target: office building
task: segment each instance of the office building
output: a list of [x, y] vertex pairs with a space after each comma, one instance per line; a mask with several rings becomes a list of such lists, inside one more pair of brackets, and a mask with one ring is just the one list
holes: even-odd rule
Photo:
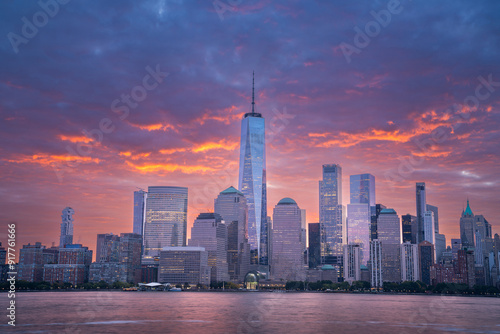
[[378, 238], [377, 229], [377, 220], [381, 210], [386, 209], [386, 206], [381, 204], [376, 204], [375, 208], [375, 212], [371, 217], [371, 229], [370, 227], [371, 233], [371, 240], [374, 240]]
[[201, 213], [195, 221], [191, 230], [191, 238], [189, 241], [189, 247], [203, 247], [208, 255], [208, 265], [210, 269], [210, 281], [214, 283], [226, 281], [229, 281], [227, 255], [227, 227], [219, 214], [215, 213]]
[[372, 288], [380, 289], [383, 285], [384, 280], [383, 279], [382, 250], [382, 246], [381, 242], [377, 239], [370, 241], [370, 281]]
[[401, 278], [400, 246], [402, 241], [401, 232], [401, 222], [399, 217], [394, 209], [388, 208], [381, 210], [377, 222], [377, 227], [378, 239], [381, 244], [383, 280], [385, 282], [400, 282]]
[[467, 205], [466, 209], [462, 212], [460, 220], [460, 229], [461, 243], [463, 247], [473, 247], [475, 246], [474, 242], [475, 236], [474, 237], [475, 228], [474, 215], [471, 209], [469, 204], [469, 200], [467, 200]]
[[434, 245], [429, 242], [425, 240], [418, 244], [419, 252], [419, 274], [421, 281], [428, 285], [432, 284], [431, 283], [430, 276], [430, 269], [432, 265], [434, 265], [435, 261], [434, 254], [435, 254]]
[[347, 204], [347, 219], [346, 223], [347, 227], [347, 240], [348, 244], [358, 244], [359, 246], [361, 264], [366, 265], [369, 259], [369, 244], [371, 233], [371, 221], [370, 206], [367, 204]]
[[252, 89], [252, 108], [251, 112], [245, 114], [241, 124], [240, 158], [239, 163], [239, 189], [244, 195], [247, 201], [248, 209], [248, 238], [252, 254], [251, 259], [252, 264], [268, 265], [268, 247], [267, 204], [266, 173], [265, 121], [260, 113], [255, 112], [254, 85], [253, 80]]
[[342, 203], [342, 169], [340, 165], [334, 164], [327, 164], [322, 166], [323, 178], [319, 182], [319, 212], [321, 239], [321, 260], [322, 264], [330, 264], [334, 266], [339, 273], [343, 273], [342, 263], [343, 259], [343, 247], [345, 234], [344, 217], [345, 213]]
[[210, 269], [208, 265], [208, 252], [202, 247], [190, 247], [166, 247], [160, 252], [158, 272], [158, 280], [160, 283], [183, 284], [187, 283], [194, 286], [198, 284], [206, 285], [210, 285]]
[[214, 212], [220, 215], [226, 224], [228, 232], [227, 250], [228, 256], [227, 260], [228, 264], [228, 273], [231, 281], [236, 282], [242, 282], [246, 274], [249, 270], [250, 258], [250, 247], [248, 241], [247, 219], [248, 215], [248, 209], [246, 200], [244, 194], [233, 187], [230, 187], [221, 192], [215, 200], [214, 205]]
[[148, 187], [148, 195], [146, 203], [146, 214], [144, 228], [143, 240], [144, 252], [143, 259], [145, 263], [153, 261], [159, 254], [163, 247], [186, 246], [187, 226], [187, 211], [188, 189], [184, 187], [160, 186]]
[[146, 202], [147, 198], [147, 193], [142, 189], [138, 191], [134, 191], [134, 198], [133, 221], [133, 233], [143, 235], [143, 231], [145, 219]]
[[308, 251], [309, 261], [309, 268], [317, 268], [321, 264], [320, 251], [321, 244], [320, 239], [321, 241], [320, 234], [320, 223], [308, 223], [308, 235], [309, 247]]
[[426, 205], [426, 193], [425, 182], [417, 182], [416, 185], [416, 205], [417, 227], [417, 241], [416, 239], [417, 244], [425, 240], [424, 233], [424, 215], [427, 210]]
[[70, 283], [75, 286], [76, 285], [82, 284], [88, 279], [89, 273], [89, 267], [92, 261], [93, 252], [80, 244], [71, 244], [59, 249], [58, 264], [48, 264], [44, 265], [43, 280], [52, 283], [56, 282], [65, 283]]
[[301, 281], [305, 279], [305, 266], [303, 252], [305, 246], [301, 226], [301, 212], [296, 202], [290, 198], [282, 198], [275, 207], [273, 213], [272, 247], [271, 276], [273, 280], [296, 281]]
[[409, 242], [413, 244], [416, 244], [417, 229], [417, 217], [409, 214], [407, 214], [402, 216], [402, 236], [403, 242]]

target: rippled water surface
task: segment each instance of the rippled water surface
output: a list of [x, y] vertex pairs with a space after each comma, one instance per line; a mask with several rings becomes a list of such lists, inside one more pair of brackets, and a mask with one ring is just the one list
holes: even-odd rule
[[500, 298], [449, 297], [433, 296], [306, 293], [223, 292], [90, 292], [46, 292], [18, 293], [16, 297], [16, 327], [7, 326], [6, 308], [8, 304], [7, 294], [1, 294], [2, 322], [0, 326], [0, 332], [39, 333], [261, 333], [423, 333], [500, 333]]

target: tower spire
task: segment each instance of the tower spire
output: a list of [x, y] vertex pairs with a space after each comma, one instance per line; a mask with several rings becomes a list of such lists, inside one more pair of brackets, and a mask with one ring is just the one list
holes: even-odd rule
[[254, 114], [255, 113], [254, 108], [255, 104], [254, 99], [254, 70], [253, 73], [252, 88], [252, 114]]

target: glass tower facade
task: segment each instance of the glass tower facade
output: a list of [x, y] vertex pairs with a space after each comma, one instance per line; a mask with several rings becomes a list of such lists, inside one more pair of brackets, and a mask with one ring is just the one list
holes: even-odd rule
[[265, 131], [265, 121], [261, 114], [254, 111], [254, 94], [252, 89], [252, 112], [245, 114], [241, 125], [240, 155], [239, 170], [239, 190], [244, 194], [247, 201], [248, 209], [248, 239], [252, 253], [251, 260], [253, 264], [268, 265], [268, 240], [267, 207], [266, 172]]
[[271, 264], [271, 275], [273, 279], [278, 280], [282, 279], [286, 281], [301, 281], [305, 279], [305, 273], [304, 250], [306, 242], [302, 233], [301, 220], [301, 211], [296, 202], [290, 198], [283, 198], [275, 207], [273, 213], [272, 247], [273, 253]]
[[[344, 210], [342, 204], [342, 170], [340, 165], [334, 164], [327, 164], [323, 166], [323, 179], [319, 181], [319, 212], [321, 240], [321, 263], [325, 264], [340, 265], [343, 258], [343, 214]], [[341, 274], [344, 269], [337, 268]]]
[[366, 203], [371, 207], [375, 207], [376, 203], [375, 192], [375, 177], [370, 174], [361, 174], [357, 175], [350, 175], [350, 204], [357, 204]]
[[134, 191], [134, 200], [133, 223], [133, 233], [143, 235], [143, 229], [145, 214], [147, 192], [142, 190]]
[[423, 242], [424, 238], [424, 215], [427, 210], [426, 205], [426, 199], [425, 182], [420, 182], [416, 184], [416, 202], [417, 224], [417, 243]]
[[148, 197], [146, 203], [146, 211], [143, 240], [144, 240], [144, 259], [151, 259], [158, 256], [163, 247], [167, 247], [186, 246], [187, 216], [188, 189], [184, 187], [156, 186], [148, 188]]

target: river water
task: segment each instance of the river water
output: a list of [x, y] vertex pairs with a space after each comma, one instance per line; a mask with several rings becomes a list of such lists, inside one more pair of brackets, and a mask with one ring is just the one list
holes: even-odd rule
[[217, 333], [421, 333], [500, 333], [500, 298], [445, 296], [315, 293], [241, 292], [141, 292], [90, 291], [86, 292], [34, 292], [16, 293], [16, 328], [7, 325], [8, 294], [0, 294], [3, 321], [0, 325], [1, 333]]

